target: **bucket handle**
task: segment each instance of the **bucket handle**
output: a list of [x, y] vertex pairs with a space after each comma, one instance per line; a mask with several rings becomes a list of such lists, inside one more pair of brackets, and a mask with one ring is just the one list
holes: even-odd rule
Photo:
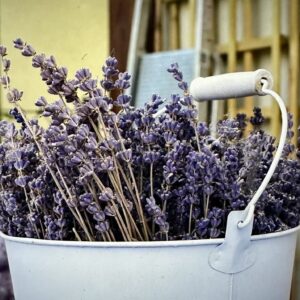
[[231, 274], [237, 273], [246, 270], [254, 264], [256, 259], [256, 255], [251, 246], [250, 242], [253, 224], [255, 205], [267, 186], [278, 164], [284, 148], [288, 127], [288, 121], [286, 108], [284, 102], [280, 96], [271, 89], [273, 82], [271, 73], [264, 69], [260, 69], [253, 72], [239, 72], [194, 79], [191, 84], [190, 89], [191, 94], [196, 101], [201, 101], [225, 99], [257, 95], [261, 96], [266, 95], [272, 96], [277, 102], [281, 110], [282, 124], [281, 134], [279, 143], [271, 165], [265, 177], [245, 209], [241, 211], [232, 211], [228, 216], [226, 234], [224, 242], [213, 250], [209, 257], [209, 265], [214, 269], [221, 272]]
[[199, 102], [210, 100], [217, 100], [249, 96], [257, 95], [261, 96], [268, 95], [272, 96], [277, 102], [281, 110], [282, 126], [280, 139], [277, 150], [271, 165], [266, 175], [258, 189], [245, 209], [248, 212], [243, 220], [238, 221], [238, 227], [242, 228], [248, 225], [254, 213], [255, 205], [268, 184], [278, 164], [284, 148], [288, 127], [288, 121], [286, 108], [283, 100], [277, 93], [272, 90], [273, 80], [271, 73], [264, 69], [260, 69], [252, 72], [238, 72], [212, 76], [204, 78], [199, 77], [193, 80], [190, 87], [190, 92], [194, 99]]

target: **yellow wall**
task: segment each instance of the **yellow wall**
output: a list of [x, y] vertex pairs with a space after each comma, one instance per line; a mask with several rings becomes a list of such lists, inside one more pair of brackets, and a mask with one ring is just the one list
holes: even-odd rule
[[[0, 0], [0, 43], [7, 46], [12, 65], [11, 76], [12, 86], [24, 91], [23, 101], [23, 105], [28, 110], [34, 109], [34, 102], [39, 96], [44, 95], [51, 99], [54, 98], [46, 93], [46, 87], [39, 77], [39, 70], [31, 67], [31, 59], [22, 56], [20, 52], [12, 47], [12, 40], [19, 37], [33, 46], [37, 52], [42, 52], [48, 55], [55, 55], [58, 65], [62, 65], [67, 67], [70, 75], [74, 75], [75, 71], [82, 67], [88, 67], [95, 76], [101, 76], [101, 67], [108, 53], [109, 34], [108, 31], [108, 0]], [[1, 98], [1, 103], [2, 111], [4, 114], [9, 106], [6, 102], [5, 94], [2, 89]]]

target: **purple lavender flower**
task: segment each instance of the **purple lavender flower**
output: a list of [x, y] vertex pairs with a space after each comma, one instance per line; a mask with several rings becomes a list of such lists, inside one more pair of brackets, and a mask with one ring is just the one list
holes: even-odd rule
[[[184, 95], [172, 94], [169, 100], [164, 100], [154, 93], [142, 109], [130, 106], [133, 97], [122, 92], [131, 85], [128, 72], [119, 73], [116, 57], [109, 57], [102, 68], [103, 79], [95, 79], [87, 68], [80, 69], [72, 78], [65, 67], [58, 66], [55, 57], [37, 53], [29, 44], [17, 39], [14, 44], [24, 56], [32, 56], [32, 65], [40, 71], [41, 79], [46, 83], [48, 92], [56, 98], [51, 101], [42, 96], [36, 102], [43, 116], [49, 118], [50, 125], [43, 129], [35, 119], [27, 119], [21, 105], [22, 92], [10, 86], [10, 60], [3, 58], [3, 74], [0, 81], [8, 92], [8, 99], [13, 107], [9, 113], [21, 127], [7, 121], [0, 121], [0, 230], [10, 235], [58, 240], [69, 239], [108, 241], [113, 240], [146, 240], [146, 231], [150, 240], [183, 240], [224, 237], [227, 217], [231, 210], [244, 209], [269, 169], [276, 148], [275, 139], [260, 129], [264, 120], [260, 108], [254, 108], [254, 115], [250, 120], [255, 129], [247, 136], [245, 130], [248, 121], [245, 115], [239, 114], [233, 119], [225, 119], [218, 123], [218, 137], [210, 137], [209, 124], [197, 121], [197, 112], [178, 64], [172, 64], [169, 69]], [[298, 225], [300, 221], [300, 207], [297, 200], [300, 196], [300, 151], [291, 144], [293, 121], [289, 115], [289, 131], [284, 154], [267, 188], [260, 198], [256, 208], [253, 233], [257, 234], [285, 230]], [[165, 101], [166, 112], [159, 117], [153, 117]], [[6, 47], [0, 46], [1, 57], [7, 56]], [[298, 159], [291, 159], [295, 151]], [[115, 96], [112, 90], [116, 90], [120, 93]]]

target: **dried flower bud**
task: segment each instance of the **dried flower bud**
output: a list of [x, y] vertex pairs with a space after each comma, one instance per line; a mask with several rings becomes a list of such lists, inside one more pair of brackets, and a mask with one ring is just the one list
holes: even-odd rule
[[96, 230], [97, 230], [102, 233], [104, 233], [108, 231], [110, 227], [109, 224], [110, 223], [106, 220], [105, 222], [100, 222], [96, 225], [95, 226]]
[[6, 87], [10, 82], [10, 77], [6, 75], [2, 76], [0, 78], [0, 83]]
[[46, 58], [44, 54], [38, 54], [40, 55], [35, 55], [32, 59], [32, 66], [36, 68], [41, 68], [43, 65]]
[[1, 56], [3, 57], [7, 55], [7, 48], [4, 46], [0, 45], [0, 56]]
[[119, 79], [115, 81], [115, 87], [119, 89], [126, 89], [130, 87], [130, 84], [129, 79], [132, 77], [126, 72], [122, 73], [119, 73], [118, 78]]
[[25, 187], [27, 185], [28, 177], [29, 176], [19, 176], [19, 177], [15, 179], [15, 183], [19, 186], [21, 187]]
[[122, 94], [120, 94], [117, 98], [115, 102], [116, 102], [117, 105], [124, 106], [129, 105], [129, 104], [132, 99], [132, 97], [128, 95]]
[[99, 200], [102, 201], [106, 202], [110, 201], [114, 199], [114, 195], [113, 191], [109, 188], [104, 188], [106, 189], [102, 192], [101, 193], [99, 197]]
[[21, 52], [22, 54], [23, 55], [27, 57], [34, 56], [36, 52], [35, 52], [34, 48], [30, 45], [25, 45]]
[[15, 169], [18, 170], [22, 170], [26, 168], [28, 166], [29, 162], [24, 160], [19, 160], [15, 162], [14, 165]]
[[62, 85], [62, 89], [64, 93], [66, 96], [71, 95], [74, 93], [75, 89], [74, 82], [70, 81]]
[[59, 90], [54, 86], [50, 86], [47, 91], [49, 92], [47, 93], [54, 95], [58, 95], [59, 94]]
[[132, 149], [129, 149], [125, 150], [117, 152], [117, 154], [116, 154], [118, 158], [127, 162], [130, 162], [132, 159]]
[[5, 72], [9, 71], [11, 63], [11, 61], [7, 59], [3, 59], [3, 64], [4, 72]]
[[47, 105], [47, 101], [46, 101], [45, 97], [41, 96], [40, 99], [39, 97], [35, 103], [35, 105], [39, 107], [43, 107]]
[[75, 75], [75, 76], [78, 80], [79, 82], [83, 82], [90, 79], [92, 76], [91, 72], [87, 68], [83, 68], [83, 69], [78, 70]]
[[81, 195], [80, 194], [79, 200], [79, 204], [80, 202], [81, 207], [85, 208], [89, 206], [93, 201], [93, 197], [91, 193], [86, 193]]
[[80, 84], [79, 88], [83, 91], [85, 92], [89, 92], [94, 91], [97, 87], [97, 80], [89, 79]]
[[105, 213], [102, 211], [98, 211], [100, 212], [95, 212], [97, 213], [93, 214], [93, 219], [99, 222], [101, 222], [105, 221], [106, 217]]
[[13, 89], [7, 93], [7, 98], [10, 103], [12, 103], [16, 102], [20, 100], [23, 94], [23, 92], [22, 91], [18, 91], [18, 90], [14, 88], [15, 89]]
[[114, 57], [109, 56], [106, 60], [105, 63], [108, 67], [116, 67], [118, 64], [118, 60]]
[[13, 41], [15, 49], [16, 48], [22, 50], [24, 48], [25, 44], [22, 39], [18, 38], [17, 39]]
[[99, 210], [99, 209], [96, 203], [95, 202], [91, 202], [93, 203], [89, 204], [86, 210], [88, 211], [86, 212], [90, 212], [89, 213], [94, 215], [95, 214], [100, 211]]
[[56, 67], [56, 62], [55, 57], [51, 55], [50, 57], [45, 59], [44, 61], [44, 65], [48, 68], [52, 69]]
[[106, 157], [101, 161], [99, 165], [98, 165], [100, 170], [105, 171], [113, 171], [115, 168], [114, 163], [112, 157], [108, 156]]

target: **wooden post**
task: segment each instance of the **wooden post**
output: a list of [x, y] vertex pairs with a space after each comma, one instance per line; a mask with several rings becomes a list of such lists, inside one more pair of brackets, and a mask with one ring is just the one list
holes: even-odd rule
[[[246, 44], [248, 40], [251, 40], [252, 36], [252, 9], [251, 0], [244, 0], [243, 5], [243, 21], [244, 19], [243, 25], [244, 41]], [[243, 57], [244, 71], [253, 71], [253, 54], [251, 50], [248, 50], [243, 53]], [[254, 103], [254, 97], [246, 97], [245, 100], [245, 112], [247, 115], [251, 115], [253, 109]]]
[[[299, 9], [299, 0], [290, 0], [289, 15], [290, 24], [289, 33], [289, 105], [290, 111], [294, 117], [294, 124], [293, 129], [295, 133], [293, 139], [293, 143], [296, 144], [298, 135], [297, 128], [299, 125], [299, 99], [298, 101], [299, 93], [299, 26], [299, 15], [298, 17]], [[298, 286], [297, 286], [299, 274], [300, 271], [297, 263], [295, 263], [291, 292], [291, 300], [296, 300], [297, 294], [300, 290]], [[299, 260], [299, 254], [295, 253], [297, 254], [296, 261]]]
[[[229, 28], [228, 55], [228, 72], [235, 72], [236, 70], [237, 59], [236, 56], [236, 0], [229, 0]], [[228, 111], [229, 113], [232, 117], [236, 115], [237, 111], [237, 103], [235, 99], [229, 99], [227, 103], [228, 103]]]
[[[272, 5], [273, 3], [273, 12], [272, 19], [273, 33], [271, 53], [272, 67], [272, 73], [274, 77], [274, 84], [273, 89], [278, 93], [280, 93], [281, 63], [281, 52], [280, 29], [281, 19], [280, 10], [280, 6], [281, 0], [273, 0]], [[273, 113], [271, 117], [271, 128], [273, 136], [279, 136], [279, 133], [281, 125], [279, 108], [277, 103], [274, 100], [272, 104], [272, 109]]]
[[294, 117], [294, 125], [293, 129], [295, 133], [293, 140], [294, 144], [298, 143], [297, 142], [297, 126], [299, 126], [299, 26], [299, 0], [290, 0], [289, 21], [290, 26], [289, 49], [289, 108]]
[[[113, 51], [117, 57], [119, 62], [118, 68], [122, 71], [126, 70], [127, 57], [129, 45], [130, 34], [132, 15], [133, 17], [134, 0], [130, 0], [125, 3], [121, 0], [116, 0], [112, 1], [109, 1], [109, 11], [110, 15], [109, 22], [109, 27], [110, 31], [109, 42], [110, 51]], [[126, 24], [126, 26], [123, 25]]]

